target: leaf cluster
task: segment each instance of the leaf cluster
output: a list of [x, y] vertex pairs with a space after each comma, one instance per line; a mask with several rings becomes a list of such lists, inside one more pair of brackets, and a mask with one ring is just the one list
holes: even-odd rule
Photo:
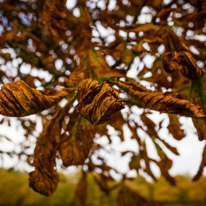
[[[26, 156], [29, 163], [34, 167], [34, 171], [30, 173], [29, 184], [34, 190], [48, 196], [52, 195], [57, 187], [59, 180], [59, 176], [57, 172], [56, 160], [61, 159], [64, 167], [74, 166], [81, 166], [85, 174], [77, 187], [76, 198], [80, 198], [84, 205], [85, 178], [88, 172], [98, 171], [102, 180], [97, 180], [101, 189], [108, 194], [111, 188], [107, 186], [107, 181], [113, 179], [115, 175], [120, 175], [124, 179], [128, 179], [128, 174], [120, 171], [110, 165], [103, 154], [111, 152], [97, 141], [104, 136], [108, 140], [108, 144], [112, 144], [113, 138], [108, 128], [112, 128], [117, 132], [122, 144], [128, 137], [125, 128], [131, 133], [131, 139], [137, 144], [135, 151], [127, 149], [120, 152], [121, 158], [130, 154], [129, 168], [138, 174], [142, 172], [147, 173], [153, 180], [157, 179], [151, 167], [156, 164], [162, 175], [174, 186], [176, 181], [169, 173], [173, 163], [167, 152], [179, 155], [179, 151], [160, 135], [160, 129], [167, 129], [168, 133], [176, 140], [180, 140], [186, 137], [180, 121], [181, 115], [192, 119], [199, 141], [205, 140], [206, 98], [205, 62], [206, 56], [205, 44], [206, 32], [206, 2], [202, 0], [172, 0], [168, 1], [158, 0], [146, 0], [142, 1], [126, 0], [113, 1], [109, 0], [98, 1], [90, 0], [76, 0], [73, 6], [70, 1], [47, 0], [17, 1], [4, 0], [0, 2], [0, 23], [1, 29], [0, 52], [0, 81], [2, 85], [0, 93], [0, 115], [18, 117], [18, 122], [25, 130], [26, 141], [21, 145], [22, 151], [17, 154], [13, 151], [9, 152], [2, 150], [2, 154]], [[144, 205], [152, 204], [146, 200], [133, 195], [126, 187], [122, 186], [118, 200], [120, 205], [135, 204], [136, 201]], [[34, 153], [27, 153], [32, 146], [31, 141], [34, 134], [38, 117], [41, 119], [43, 129], [36, 142]], [[162, 119], [158, 122], [150, 117], [155, 112], [166, 113], [170, 124], [165, 128]], [[205, 145], [202, 161], [194, 180], [199, 179], [206, 164], [205, 154], [206, 150]], [[148, 146], [148, 141], [153, 145], [157, 153], [156, 157], [149, 155]], [[21, 117], [36, 114], [35, 121]], [[9, 125], [11, 120], [6, 117], [1, 120], [1, 125], [7, 121]], [[123, 196], [128, 193], [128, 197]]]

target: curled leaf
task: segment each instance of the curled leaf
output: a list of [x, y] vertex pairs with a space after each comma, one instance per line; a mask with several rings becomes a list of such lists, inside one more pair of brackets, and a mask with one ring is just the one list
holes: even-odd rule
[[55, 168], [56, 166], [55, 158], [60, 138], [61, 128], [62, 123], [64, 115], [58, 111], [53, 117], [45, 126], [43, 131], [38, 139], [34, 153], [33, 167], [34, 166], [35, 167], [35, 171], [31, 172], [29, 175], [29, 186], [35, 190], [36, 191], [44, 195], [48, 196], [52, 195], [55, 190], [56, 190], [59, 180], [59, 176]]
[[177, 62], [173, 60], [173, 56], [174, 56], [172, 52], [167, 52], [163, 54], [162, 60], [163, 68], [164, 68], [166, 72], [171, 73], [175, 71], [179, 70], [179, 66], [180, 66]]
[[78, 108], [79, 112], [88, 120], [92, 123], [95, 124], [101, 124], [109, 120], [111, 115], [116, 112], [124, 108], [122, 102], [123, 101], [119, 96], [118, 92], [107, 84], [107, 83], [98, 84], [98, 82], [94, 80], [93, 82], [91, 79], [88, 79], [83, 81], [79, 88], [78, 93], [78, 102], [79, 100]]
[[61, 100], [64, 97], [68, 95], [68, 91], [64, 90], [66, 89], [61, 89], [58, 91], [53, 90], [53, 91], [46, 90], [42, 91], [36, 90], [28, 86], [25, 82], [21, 81], [18, 81], [12, 84], [6, 84], [2, 86], [0, 93], [0, 114], [7, 116], [13, 116], [20, 117], [36, 113], [42, 111], [51, 107]]
[[173, 53], [169, 52], [165, 53], [162, 60], [163, 66], [166, 72], [171, 73], [175, 71], [180, 71], [182, 75], [192, 80], [197, 80], [201, 78], [204, 74], [203, 70], [197, 66], [197, 64], [195, 60], [189, 51], [181, 51], [174, 55]]
[[196, 105], [188, 100], [182, 97], [181, 96], [180, 94], [171, 92], [166, 92], [164, 93], [160, 91], [152, 91], [147, 89], [141, 85], [137, 83], [126, 81], [128, 82], [115, 81], [114, 83], [116, 84], [125, 91], [129, 94], [130, 94], [133, 99], [131, 100], [132, 102], [140, 107], [148, 108], [154, 110], [167, 113], [178, 114], [189, 117], [197, 118], [201, 119], [206, 118], [206, 116], [204, 113], [202, 108], [198, 105]]
[[198, 67], [196, 62], [195, 60], [190, 53], [191, 52], [185, 51], [181, 52], [178, 52], [175, 56], [174, 58], [176, 62], [177, 62], [181, 65], [182, 65], [181, 69], [181, 73], [186, 77], [193, 80], [197, 80], [203, 77], [204, 73], [202, 69]]
[[48, 167], [47, 169], [43, 169], [43, 170], [39, 168], [36, 168], [35, 171], [32, 172], [28, 175], [30, 175], [29, 180], [29, 186], [35, 191], [47, 196], [51, 196], [56, 189], [59, 182], [59, 176], [57, 172], [52, 168], [54, 167]]

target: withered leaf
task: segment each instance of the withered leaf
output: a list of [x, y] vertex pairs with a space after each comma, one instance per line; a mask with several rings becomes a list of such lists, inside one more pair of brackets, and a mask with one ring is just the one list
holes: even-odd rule
[[120, 110], [124, 108], [122, 101], [123, 101], [119, 96], [118, 92], [107, 84], [107, 83], [103, 82], [102, 84], [98, 84], [98, 82], [94, 80], [93, 82], [91, 79], [88, 79], [83, 81], [78, 90], [78, 102], [79, 100], [78, 108], [79, 112], [88, 120], [92, 123], [95, 124], [101, 124], [109, 120], [111, 115]]
[[168, 127], [167, 127], [169, 131], [173, 136], [176, 140], [180, 140], [184, 138], [185, 136], [184, 132], [181, 128], [180, 129], [181, 125], [178, 119], [177, 115], [173, 114], [169, 114], [168, 117], [169, 115], [169, 122], [170, 120]]
[[175, 71], [177, 71], [180, 69], [178, 68], [182, 66], [180, 65], [175, 61], [174, 62], [173, 56], [174, 58], [174, 56], [172, 52], [167, 52], [163, 54], [162, 61], [163, 66], [166, 72], [171, 73]]
[[197, 64], [195, 60], [189, 51], [181, 51], [174, 55], [174, 54], [170, 52], [164, 53], [162, 61], [165, 71], [168, 71], [166, 72], [171, 73], [175, 71], [180, 71], [181, 74], [188, 78], [192, 80], [197, 80], [201, 78], [204, 74], [203, 70], [197, 66]]
[[174, 60], [179, 63], [182, 67], [180, 71], [186, 77], [193, 80], [197, 80], [203, 77], [204, 73], [202, 69], [198, 67], [196, 62], [189, 51], [182, 51], [184, 52], [179, 52], [175, 55]]
[[154, 83], [158, 85], [157, 88], [158, 89], [163, 88], [161, 87], [167, 88], [165, 89], [171, 88], [172, 82], [169, 82], [166, 75], [162, 74], [154, 73], [156, 74], [152, 74], [154, 75], [150, 77], [140, 77], [140, 80], [142, 80]]
[[[112, 126], [115, 130], [117, 130], [119, 134], [118, 135], [121, 141], [124, 141], [124, 135], [123, 126], [125, 122], [122, 116], [121, 112], [116, 112], [115, 114], [111, 116], [110, 121], [109, 119], [108, 124]], [[104, 133], [105, 136], [105, 130], [103, 131]]]
[[75, 190], [75, 195], [74, 195], [72, 203], [74, 204], [78, 202], [80, 202], [82, 206], [86, 205], [87, 191], [87, 176], [85, 172], [83, 172], [82, 177], [80, 179], [78, 184], [77, 185], [76, 192]]
[[4, 46], [5, 42], [10, 41], [11, 41], [16, 38], [16, 36], [18, 32], [18, 30], [11, 30], [11, 31], [3, 33], [1, 35], [0, 45], [3, 46]]
[[[116, 40], [115, 44], [111, 44], [106, 47], [107, 49], [102, 50], [107, 54], [110, 55], [115, 59], [117, 60], [121, 60], [121, 62], [126, 64], [127, 66], [130, 65], [135, 57], [135, 56], [132, 51], [134, 51], [127, 48], [127, 42], [122, 38], [118, 36], [116, 36], [117, 40]], [[107, 68], [105, 67], [104, 67], [105, 69]]]
[[120, 81], [115, 81], [115, 85], [116, 84], [130, 95], [134, 99], [133, 103], [140, 107], [148, 108], [150, 109], [168, 113], [178, 114], [189, 117], [197, 118], [201, 119], [206, 118], [206, 116], [204, 113], [202, 108], [198, 105], [196, 105], [188, 100], [182, 97], [181, 96], [180, 94], [171, 92], [166, 92], [164, 93], [160, 91], [152, 91], [148, 89], [147, 89], [141, 85], [140, 84], [129, 81], [124, 82]]
[[90, 49], [92, 50], [89, 50], [88, 55], [88, 60], [86, 61], [87, 67], [89, 63], [90, 70], [91, 69], [95, 76], [95, 77], [99, 78], [110, 73], [111, 69], [107, 63], [104, 57], [100, 52], [100, 51], [94, 49]]
[[192, 119], [192, 120], [197, 132], [198, 138], [200, 141], [205, 140], [206, 140], [206, 124], [205, 120], [197, 119]]
[[172, 160], [168, 158], [164, 151], [158, 144], [154, 142], [156, 144], [154, 144], [158, 154], [160, 158], [160, 160], [155, 163], [158, 165], [161, 172], [162, 176], [164, 176], [170, 184], [175, 185], [176, 183], [174, 177], [172, 177], [169, 173], [170, 168], [171, 170], [172, 164]]
[[118, 206], [138, 206], [136, 205], [145, 206], [163, 206], [163, 204], [157, 201], [154, 201], [148, 200], [140, 195], [136, 190], [132, 189], [128, 186], [127, 187], [126, 183], [122, 185], [119, 191], [117, 198], [117, 202]]
[[158, 133], [155, 128], [156, 125], [155, 124], [151, 119], [147, 117], [145, 111], [141, 116], [141, 118], [143, 122], [147, 128], [146, 132], [150, 137], [155, 144], [157, 144], [157, 141], [155, 140], [159, 140], [162, 144], [163, 143], [166, 148], [167, 146], [167, 149], [174, 153], [174, 154], [179, 155], [179, 154], [176, 148], [167, 143], [167, 142], [159, 137]]
[[170, 16], [171, 12], [175, 9], [173, 8], [168, 8], [166, 9], [161, 9], [159, 13], [158, 11], [157, 17], [159, 17], [162, 22], [163, 20], [163, 22], [167, 20], [167, 18]]
[[132, 51], [136, 54], [138, 54], [136, 55], [143, 53], [141, 52], [146, 52], [146, 50], [143, 46], [144, 41], [140, 41], [139, 43], [132, 46]]
[[[58, 43], [60, 35], [61, 36], [65, 36], [65, 29], [67, 28], [68, 20], [69, 20], [68, 16], [71, 18], [70, 16], [72, 16], [69, 11], [66, 7], [66, 3], [60, 2], [56, 0], [52, 1], [46, 0], [41, 3], [38, 3], [39, 9], [39, 14], [44, 20], [46, 24], [46, 26], [42, 28], [44, 32], [50, 34], [50, 38], [53, 37]], [[72, 20], [75, 22], [75, 18], [73, 16]]]
[[143, 160], [145, 164], [145, 166], [144, 170], [152, 179], [156, 181], [157, 180], [151, 169], [150, 164], [151, 160], [152, 162], [156, 162], [155, 160], [148, 157], [147, 147], [146, 146], [145, 142], [141, 141], [140, 137], [138, 135], [136, 128], [132, 127], [129, 123], [128, 126], [133, 135], [132, 138], [137, 140], [137, 141], [139, 145], [139, 154], [137, 155], [133, 155], [131, 164], [128, 165], [132, 168], [130, 169], [135, 169], [137, 172], [138, 173], [140, 168], [141, 168], [140, 160]]
[[119, 69], [111, 68], [106, 61], [106, 60], [102, 53], [94, 48], [92, 48], [86, 52], [87, 53], [83, 52], [82, 57], [82, 64], [76, 68], [74, 70], [70, 76], [66, 80], [67, 87], [68, 86], [75, 86], [79, 84], [82, 81], [86, 79], [91, 77], [91, 73], [93, 78], [99, 78], [108, 77], [106, 78], [115, 77], [124, 77], [126, 73], [127, 72], [123, 69]]
[[63, 98], [67, 96], [69, 94], [67, 90], [65, 89], [61, 89], [58, 91], [45, 90], [41, 91], [40, 90], [36, 90], [28, 86], [25, 82], [21, 81], [16, 81], [15, 83], [11, 84], [6, 84], [2, 86], [0, 93], [0, 114], [7, 116], [13, 116], [20, 117], [40, 112], [51, 107], [57, 103]]
[[127, 32], [139, 32], [141, 31], [146, 32], [157, 29], [157, 26], [155, 24], [149, 23], [145, 23], [147, 24], [135, 24], [131, 26], [123, 27], [123, 28], [121, 27], [119, 28]]
[[200, 164], [199, 168], [196, 174], [193, 178], [194, 181], [197, 181], [201, 176], [203, 172], [204, 168], [206, 165], [206, 144], [205, 146], [202, 153], [202, 160]]
[[114, 186], [109, 186], [107, 178], [103, 175], [100, 176], [96, 174], [93, 174], [94, 179], [97, 184], [106, 195], [110, 195], [110, 192], [118, 186], [118, 184], [112, 185]]
[[174, 177], [171, 176], [168, 171], [172, 166], [172, 160], [171, 160], [165, 156], [158, 162], [159, 167], [161, 171], [161, 173], [167, 180], [167, 181], [173, 185], [177, 184], [176, 183]]
[[63, 163], [64, 166], [77, 165], [82, 165], [88, 156], [93, 144], [93, 139], [95, 135], [95, 133], [94, 126], [86, 120], [80, 116], [79, 115], [74, 125], [69, 128], [69, 134], [65, 133], [62, 135], [59, 148], [59, 152], [60, 152]]
[[130, 169], [134, 169], [138, 172], [141, 167], [140, 162], [141, 159], [139, 155], [133, 155], [131, 161], [130, 160], [129, 165]]
[[55, 157], [56, 159], [56, 154], [58, 146], [60, 139], [61, 127], [64, 116], [64, 112], [62, 114], [60, 110], [58, 110], [51, 120], [47, 122], [40, 136], [37, 141], [34, 153], [33, 167], [34, 165], [35, 169], [35, 170], [29, 174], [29, 186], [35, 190], [36, 191], [42, 194], [47, 196], [51, 196], [56, 189], [59, 181], [59, 176], [55, 168], [56, 166]]
[[56, 189], [59, 182], [59, 176], [55, 169], [49, 165], [47, 169], [36, 168], [35, 171], [32, 172], [28, 175], [30, 175], [29, 180], [29, 185], [33, 190], [46, 196], [51, 196], [54, 192]]

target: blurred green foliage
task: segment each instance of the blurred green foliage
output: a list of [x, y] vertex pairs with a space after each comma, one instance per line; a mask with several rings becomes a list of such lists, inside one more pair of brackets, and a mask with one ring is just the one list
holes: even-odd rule
[[[14, 169], [7, 170], [2, 168], [0, 171], [0, 205], [71, 205], [76, 206], [81, 204], [78, 202], [74, 203], [73, 200], [78, 182], [81, 176], [81, 172], [71, 173], [73, 174], [65, 175], [61, 174], [61, 178], [60, 183], [56, 192], [52, 197], [46, 197], [35, 192], [28, 186], [27, 181], [27, 175], [22, 172], [12, 170]], [[142, 196], [147, 198], [151, 200], [157, 200], [163, 202], [167, 206], [206, 206], [206, 177], [203, 176], [200, 180], [196, 182], [192, 182], [190, 176], [181, 176], [179, 175], [175, 177], [177, 183], [176, 187], [171, 185], [162, 177], [160, 177], [157, 182], [148, 182], [144, 177], [140, 176], [132, 180], [125, 180], [125, 185]], [[115, 188], [108, 197], [99, 187], [96, 183], [92, 173], [87, 176], [87, 181], [88, 185], [87, 192], [87, 198], [86, 205], [91, 206], [97, 206], [101, 205], [106, 206], [112, 206], [117, 204], [116, 200], [119, 187]]]

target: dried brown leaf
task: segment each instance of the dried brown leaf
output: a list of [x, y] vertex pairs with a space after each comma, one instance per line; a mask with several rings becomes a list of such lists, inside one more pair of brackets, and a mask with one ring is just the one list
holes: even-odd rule
[[[123, 140], [124, 142], [124, 135], [123, 126], [125, 123], [125, 122], [122, 116], [121, 112], [117, 112], [113, 115], [112, 116], [108, 123], [110, 125], [117, 131], [120, 133], [118, 135], [122, 142]], [[105, 130], [104, 133], [105, 135]]]
[[64, 112], [62, 114], [60, 110], [58, 110], [51, 120], [47, 122], [39, 138], [38, 138], [34, 153], [34, 156], [33, 165], [35, 168], [35, 170], [29, 174], [29, 186], [36, 191], [42, 194], [47, 196], [51, 196], [56, 189], [59, 181], [59, 176], [55, 168], [56, 166], [55, 157], [56, 159], [56, 154], [58, 146], [60, 139], [61, 127], [64, 116]]
[[165, 147], [172, 152], [177, 155], [179, 155], [179, 154], [176, 148], [167, 143], [167, 142], [159, 137], [158, 133], [159, 132], [155, 130], [156, 125], [151, 119], [147, 117], [145, 111], [141, 116], [141, 118], [143, 122], [147, 128], [145, 131], [150, 137], [155, 144], [159, 144], [157, 142], [157, 140], [164, 144]]
[[193, 80], [197, 80], [203, 77], [204, 73], [202, 69], [197, 66], [196, 60], [192, 57], [191, 53], [187, 51], [182, 51], [184, 52], [179, 52], [175, 55], [174, 60], [180, 64], [181, 66], [182, 64], [181, 70], [180, 70], [183, 75], [188, 78]]
[[159, 17], [161, 21], [164, 21], [162, 22], [166, 21], [169, 16], [170, 16], [171, 12], [175, 10], [174, 8], [168, 8], [166, 9], [161, 9], [159, 13], [158, 11], [157, 17]]
[[83, 81], [79, 88], [78, 93], [78, 99], [79, 103], [78, 105], [78, 109], [81, 114], [82, 115], [92, 123], [95, 124], [101, 124], [109, 120], [111, 115], [120, 110], [124, 108], [122, 103], [122, 99], [120, 99], [118, 92], [107, 84], [107, 83], [98, 84], [98, 82], [94, 80], [93, 82], [91, 79], [88, 79]]
[[[131, 166], [134, 170], [135, 168], [138, 174], [139, 169], [141, 166], [139, 161], [142, 160], [143, 160], [145, 164], [145, 168], [142, 169], [152, 178], [152, 179], [156, 181], [156, 178], [152, 171], [150, 167], [150, 162], [156, 162], [156, 161], [148, 157], [147, 147], [144, 141], [143, 143], [138, 135], [136, 128], [135, 128], [128, 124], [128, 126], [133, 135], [132, 136], [133, 139], [136, 139], [139, 145], [139, 152], [138, 156], [134, 155], [133, 156], [131, 160], [132, 162], [132, 163], [128, 165]], [[135, 162], [136, 160], [136, 164], [135, 166]]]
[[202, 175], [204, 168], [206, 165], [206, 144], [205, 146], [202, 153], [202, 160], [200, 164], [199, 168], [196, 174], [193, 178], [194, 181], [197, 181]]
[[134, 100], [132, 102], [140, 107], [148, 108], [150, 109], [168, 113], [178, 114], [189, 117], [197, 118], [201, 119], [206, 118], [206, 116], [204, 113], [202, 108], [198, 105], [196, 105], [181, 96], [180, 94], [171, 92], [165, 92], [165, 93], [158, 91], [152, 91], [147, 89], [141, 85], [137, 83], [126, 81], [127, 82], [115, 81], [115, 85], [116, 84], [130, 95]]
[[5, 42], [14, 40], [15, 39], [17, 34], [19, 31], [15, 29], [15, 30], [8, 31], [1, 34], [1, 37], [0, 44], [3, 48], [5, 43]]
[[140, 161], [141, 159], [139, 155], [133, 155], [129, 163], [130, 170], [131, 169], [135, 169], [137, 172], [137, 174], [140, 168], [141, 168]]
[[184, 131], [180, 128], [181, 126], [181, 125], [178, 119], [177, 115], [173, 114], [169, 114], [168, 117], [169, 115], [169, 119], [170, 121], [168, 127], [167, 127], [169, 131], [173, 136], [176, 140], [180, 140], [184, 138], [185, 136], [185, 135]]
[[100, 52], [100, 51], [94, 49], [90, 49], [92, 50], [89, 50], [88, 55], [88, 59], [86, 63], [88, 64], [93, 73], [96, 77], [97, 78], [101, 78], [101, 77], [109, 74], [111, 70], [111, 69], [106, 61], [104, 57]]
[[175, 185], [176, 183], [174, 177], [173, 177], [169, 174], [169, 170], [172, 166], [172, 160], [171, 160], [165, 156], [163, 157], [162, 157], [160, 161], [159, 160], [158, 165], [161, 171], [161, 173], [167, 180], [170, 184]]
[[110, 195], [110, 192], [118, 186], [117, 184], [116, 184], [112, 186], [111, 187], [108, 183], [108, 179], [103, 175], [101, 175], [93, 174], [94, 179], [97, 184], [100, 188], [106, 195]]
[[156, 30], [157, 28], [157, 26], [151, 23], [147, 23], [143, 24], [135, 24], [131, 26], [121, 27], [119, 28], [122, 30], [128, 32], [138, 32], [142, 31], [144, 32], [148, 32], [152, 30]]
[[182, 51], [178, 52], [175, 56], [174, 54], [170, 52], [164, 53], [162, 61], [164, 69], [169, 73], [171, 73], [175, 71], [180, 71], [182, 75], [192, 80], [197, 80], [203, 77], [204, 73], [202, 69], [198, 67], [196, 61], [188, 50], [186, 51]]
[[18, 81], [12, 84], [6, 84], [2, 86], [0, 93], [0, 114], [7, 116], [15, 116], [19, 117], [28, 115], [40, 112], [51, 107], [57, 103], [64, 97], [65, 97], [69, 94], [67, 90], [65, 89], [61, 89], [58, 91], [45, 90], [43, 91], [36, 90], [28, 86], [25, 82], [21, 81]]
[[173, 177], [169, 174], [169, 170], [171, 169], [173, 161], [169, 159], [163, 150], [158, 144], [154, 142], [156, 144], [154, 144], [158, 154], [160, 158], [160, 160], [155, 163], [159, 166], [162, 176], [164, 176], [170, 184], [175, 185], [176, 183], [174, 177]]
[[82, 206], [86, 205], [87, 191], [87, 178], [86, 173], [83, 173], [81, 179], [80, 179], [78, 184], [77, 185], [76, 192], [75, 190], [75, 195], [74, 195], [72, 203], [74, 204], [80, 202]]
[[123, 69], [111, 69], [107, 62], [106, 62], [105, 58], [102, 53], [94, 48], [92, 48], [82, 53], [82, 61], [80, 65], [76, 68], [75, 69], [66, 81], [66, 84], [69, 86], [76, 86], [82, 81], [92, 76], [93, 78], [97, 78], [108, 77], [106, 78], [115, 77], [124, 77], [126, 73], [127, 72]]
[[123, 184], [120, 189], [117, 198], [117, 205], [120, 206], [138, 206], [136, 205], [145, 206], [161, 206], [164, 205], [157, 201], [152, 201], [148, 200], [140, 195], [138, 192], [132, 189], [128, 186], [125, 184]]
[[197, 132], [198, 138], [200, 141], [205, 140], [206, 140], [206, 124], [205, 120], [197, 119], [192, 119], [192, 120]]
[[73, 126], [68, 130], [69, 134], [67, 132], [62, 135], [59, 148], [59, 152], [60, 152], [63, 163], [64, 166], [77, 165], [82, 165], [88, 156], [93, 144], [93, 139], [95, 135], [95, 133], [94, 126], [89, 123], [88, 121], [83, 118], [79, 116], [78, 117]]
[[182, 66], [180, 65], [175, 61], [174, 62], [173, 56], [174, 58], [174, 56], [172, 52], [167, 52], [163, 54], [162, 60], [163, 68], [164, 68], [166, 72], [171, 73], [175, 71], [177, 71], [180, 69], [178, 68]]

